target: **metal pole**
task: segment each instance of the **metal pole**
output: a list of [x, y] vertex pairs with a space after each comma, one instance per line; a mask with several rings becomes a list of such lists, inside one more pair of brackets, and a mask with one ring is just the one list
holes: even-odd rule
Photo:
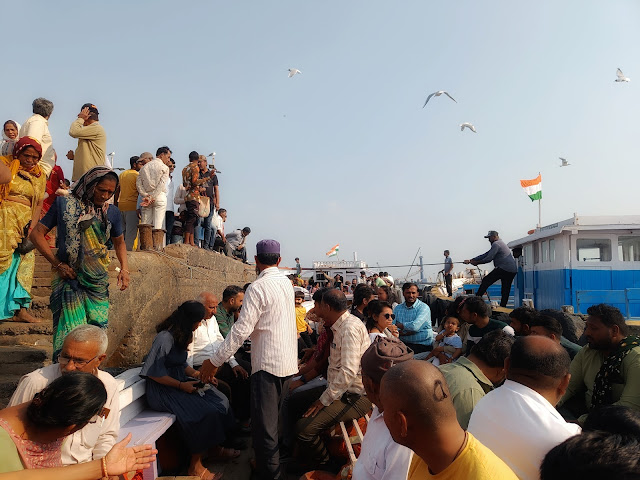
[[539, 204], [539, 215], [538, 228], [541, 228], [541, 199], [538, 200]]
[[424, 282], [424, 275], [423, 260], [423, 256], [421, 256], [419, 257], [420, 263], [420, 281], [423, 282]]

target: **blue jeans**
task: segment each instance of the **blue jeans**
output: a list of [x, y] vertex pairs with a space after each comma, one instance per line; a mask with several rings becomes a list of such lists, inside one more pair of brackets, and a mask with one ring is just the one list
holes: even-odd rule
[[203, 243], [202, 247], [205, 248], [213, 249], [215, 238], [216, 233], [211, 226], [213, 216], [214, 212], [213, 202], [209, 202], [211, 203], [210, 215], [205, 219], [202, 219], [204, 232], [203, 237]]

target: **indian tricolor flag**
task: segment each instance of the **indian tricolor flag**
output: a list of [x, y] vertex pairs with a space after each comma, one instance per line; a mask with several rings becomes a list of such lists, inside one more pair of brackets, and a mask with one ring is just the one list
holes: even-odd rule
[[326, 255], [330, 257], [332, 256], [336, 256], [338, 254], [339, 250], [339, 244], [336, 244], [335, 246], [331, 248], [327, 253], [326, 251]]
[[532, 201], [541, 200], [542, 196], [541, 187], [541, 175], [539, 174], [535, 179], [529, 180], [520, 180], [521, 185], [525, 191]]

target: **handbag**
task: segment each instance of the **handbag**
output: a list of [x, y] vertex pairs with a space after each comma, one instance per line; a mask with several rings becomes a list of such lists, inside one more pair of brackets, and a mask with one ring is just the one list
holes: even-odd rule
[[15, 252], [21, 255], [24, 255], [35, 249], [35, 245], [29, 239], [29, 233], [30, 221], [24, 229], [22, 241], [16, 246]]
[[202, 218], [206, 218], [209, 216], [210, 212], [210, 201], [209, 197], [204, 196], [200, 196], [199, 200], [198, 215], [198, 216]]

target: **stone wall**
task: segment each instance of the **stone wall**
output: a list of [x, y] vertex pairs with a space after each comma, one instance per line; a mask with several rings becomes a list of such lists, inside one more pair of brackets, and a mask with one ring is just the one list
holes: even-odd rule
[[169, 315], [182, 302], [195, 299], [202, 291], [211, 291], [220, 298], [225, 287], [231, 284], [242, 285], [255, 279], [255, 272], [254, 268], [220, 254], [183, 245], [168, 245], [163, 253], [151, 252], [128, 252], [128, 258], [131, 282], [128, 290], [120, 291], [116, 284], [118, 275], [115, 269], [119, 264], [113, 251], [110, 269], [110, 304], [108, 334], [109, 338], [106, 367], [127, 367], [139, 364], [148, 352], [156, 333], [155, 326]]

